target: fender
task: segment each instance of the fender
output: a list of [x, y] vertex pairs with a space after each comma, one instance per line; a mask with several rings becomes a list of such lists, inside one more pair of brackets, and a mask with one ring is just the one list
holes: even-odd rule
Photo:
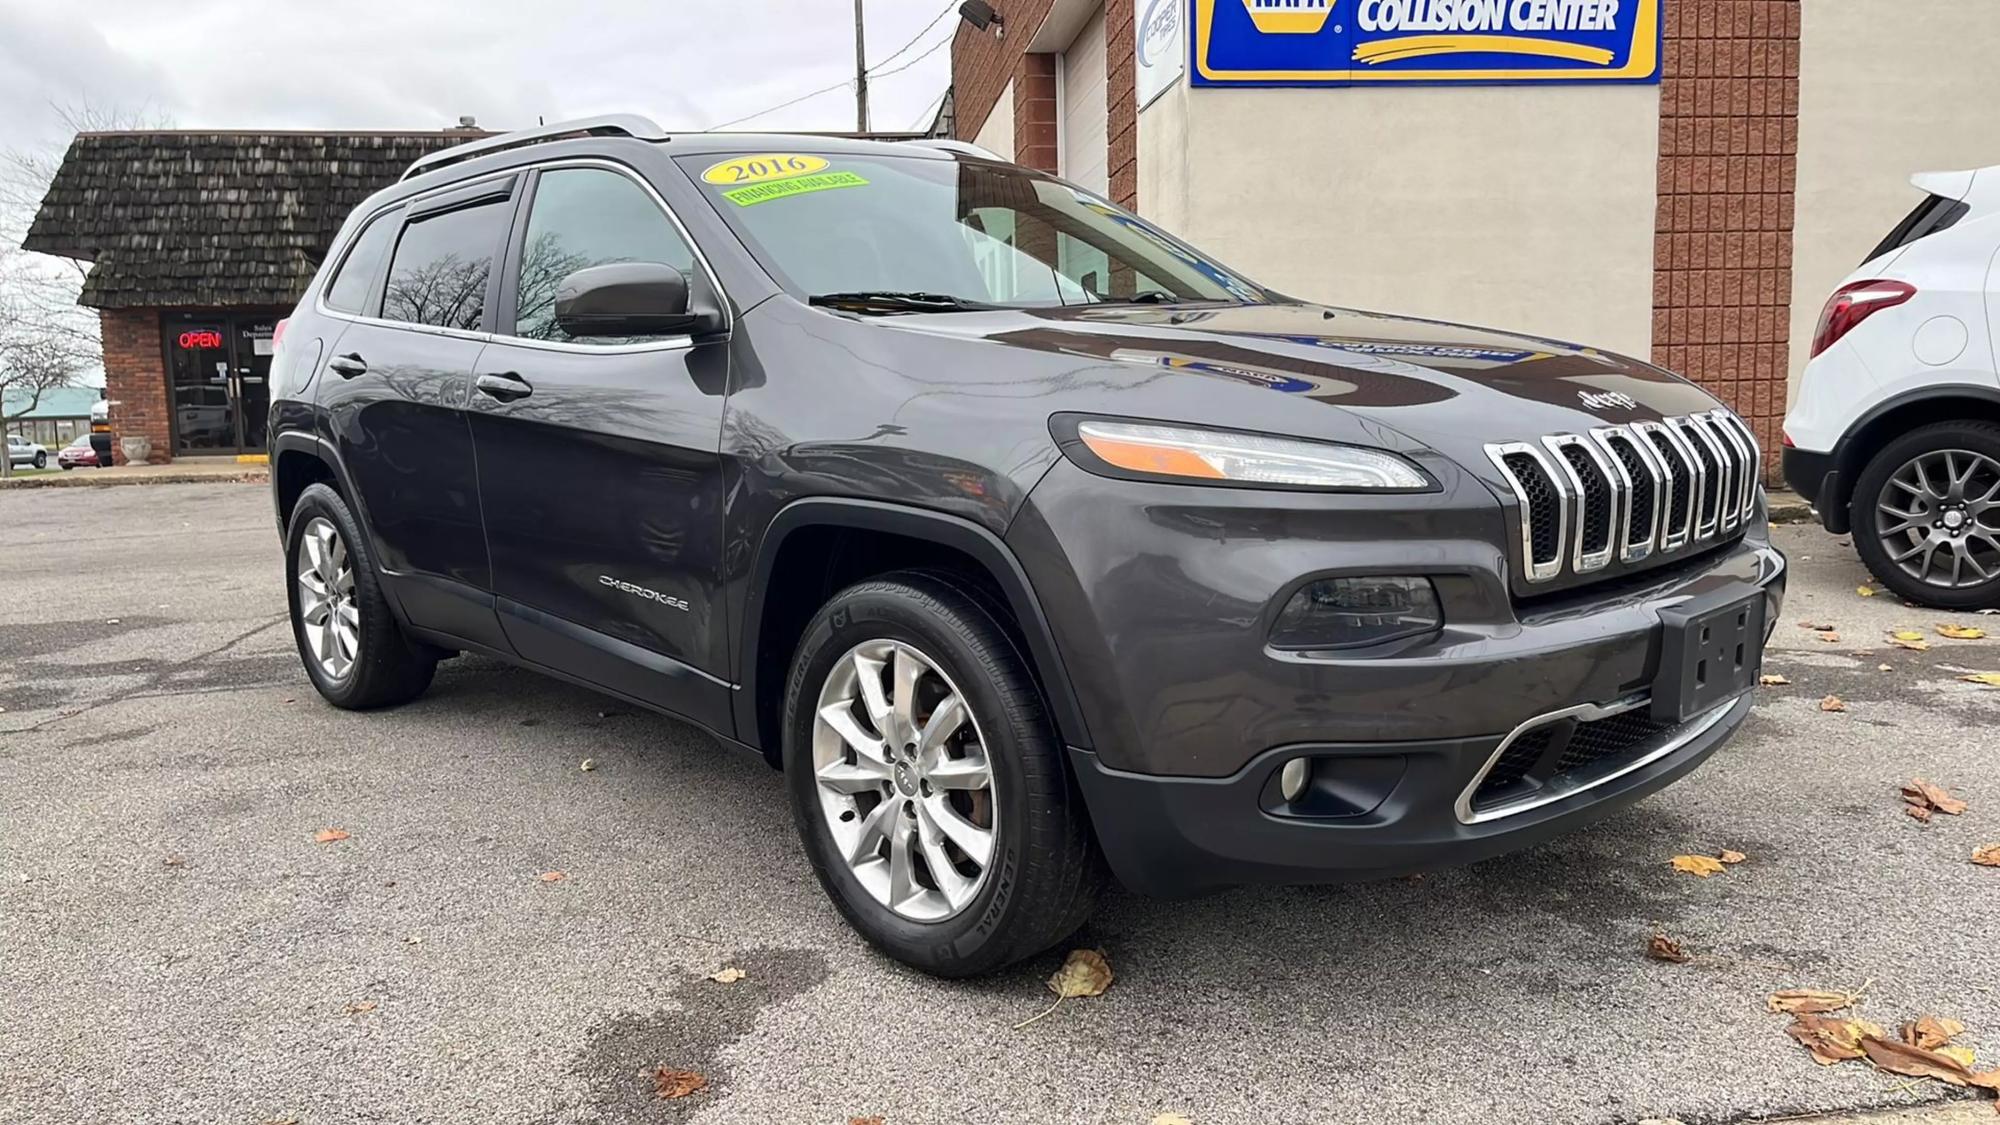
[[942, 544], [967, 554], [983, 567], [1007, 600], [1021, 630], [1059, 732], [1070, 746], [1087, 749], [1091, 746], [1082, 713], [1046, 617], [1019, 562], [1000, 538], [971, 521], [938, 512], [861, 499], [814, 497], [795, 500], [779, 511], [767, 528], [758, 547], [735, 648], [738, 675], [734, 706], [738, 740], [757, 745], [757, 645], [770, 577], [785, 539], [793, 532], [810, 527], [831, 526], [894, 533]]
[[[288, 430], [275, 435], [270, 452], [271, 472], [271, 486], [274, 508], [279, 504], [280, 480], [277, 468], [283, 454], [290, 452], [305, 453], [324, 464], [334, 476], [340, 490], [365, 530], [373, 528], [363, 508], [361, 497], [334, 446], [319, 435], [300, 430]], [[276, 515], [282, 532], [292, 513], [280, 509]]]
[[1853, 423], [1835, 444], [1832, 454], [1829, 481], [1816, 501], [1826, 529], [1836, 535], [1851, 531], [1849, 512], [1854, 484], [1880, 441], [1863, 441], [1875, 425], [1894, 412], [1929, 401], [1961, 399], [1977, 400], [1990, 406], [2000, 415], [2000, 389], [1961, 383], [1954, 383], [1914, 389], [1891, 397], [1871, 408]]

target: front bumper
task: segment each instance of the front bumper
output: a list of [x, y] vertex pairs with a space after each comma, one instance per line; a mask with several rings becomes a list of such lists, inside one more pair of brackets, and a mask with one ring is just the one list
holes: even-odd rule
[[[1693, 738], [1645, 764], [1569, 796], [1494, 819], [1464, 823], [1454, 805], [1502, 737], [1410, 743], [1287, 747], [1271, 751], [1228, 778], [1173, 778], [1126, 773], [1105, 767], [1094, 753], [1073, 749], [1070, 757], [1110, 866], [1127, 888], [1156, 897], [1179, 898], [1246, 883], [1314, 883], [1359, 881], [1475, 862], [1537, 843], [1602, 818], [1680, 779], [1727, 742], [1752, 710], [1752, 696], [1745, 695], [1726, 705]], [[1401, 772], [1386, 800], [1364, 815], [1333, 819], [1280, 816], [1267, 810], [1268, 794], [1284, 761], [1303, 753], [1400, 762]]]

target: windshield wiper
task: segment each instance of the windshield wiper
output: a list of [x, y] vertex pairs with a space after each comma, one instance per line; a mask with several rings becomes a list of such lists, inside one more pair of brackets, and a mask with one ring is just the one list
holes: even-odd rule
[[971, 311], [998, 307], [949, 295], [917, 291], [853, 291], [809, 295], [808, 302], [816, 306], [831, 307], [860, 312], [940, 312]]

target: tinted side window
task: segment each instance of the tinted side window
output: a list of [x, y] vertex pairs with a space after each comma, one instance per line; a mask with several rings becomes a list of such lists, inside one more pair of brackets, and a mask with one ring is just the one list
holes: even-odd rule
[[511, 212], [503, 200], [425, 216], [407, 225], [396, 247], [385, 292], [382, 316], [390, 320], [467, 330], [479, 329], [494, 256], [504, 236]]
[[378, 216], [367, 224], [356, 238], [328, 287], [324, 299], [329, 307], [349, 313], [362, 313], [369, 289], [396, 230], [399, 213], [392, 213]]
[[[650, 262], [670, 265], [693, 279], [694, 253], [646, 189], [623, 174], [599, 168], [567, 168], [543, 172], [536, 187], [523, 246], [515, 334], [531, 339], [571, 341], [554, 320], [554, 297], [562, 280], [578, 269], [614, 262]], [[624, 342], [616, 339], [592, 338], [576, 342], [607, 344]]]

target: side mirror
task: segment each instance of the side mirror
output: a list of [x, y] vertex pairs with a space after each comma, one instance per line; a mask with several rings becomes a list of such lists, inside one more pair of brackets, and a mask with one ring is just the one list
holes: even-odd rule
[[671, 265], [647, 262], [625, 262], [592, 266], [571, 273], [559, 283], [555, 297], [555, 321], [570, 337], [624, 337], [696, 334], [721, 326], [719, 310], [691, 307], [688, 279]]

